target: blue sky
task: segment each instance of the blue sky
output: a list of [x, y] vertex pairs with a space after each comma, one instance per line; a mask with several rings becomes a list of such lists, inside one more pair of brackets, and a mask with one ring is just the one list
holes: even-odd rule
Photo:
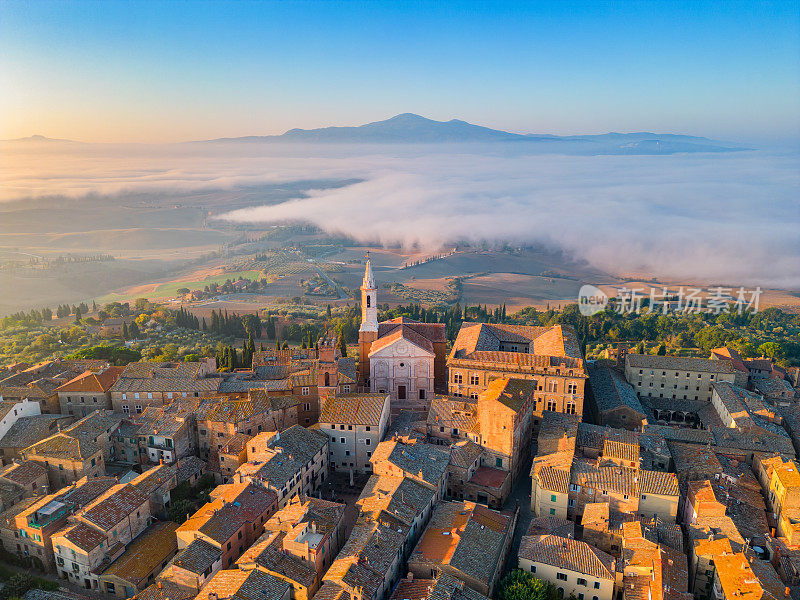
[[800, 7], [799, 2], [568, 2], [316, 2], [17, 2], [4, 0], [0, 10], [0, 138], [37, 134], [90, 141], [175, 141], [225, 136], [280, 133], [289, 128], [363, 123], [410, 111], [437, 119], [457, 118], [512, 131], [564, 134], [643, 130], [686, 133], [738, 140], [790, 140], [800, 138]]

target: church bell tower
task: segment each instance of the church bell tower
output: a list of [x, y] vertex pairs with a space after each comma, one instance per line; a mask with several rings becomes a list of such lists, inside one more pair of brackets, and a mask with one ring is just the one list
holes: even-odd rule
[[371, 262], [367, 251], [366, 258], [366, 266], [361, 289], [361, 325], [359, 331], [359, 361], [358, 370], [359, 386], [365, 389], [369, 389], [370, 368], [369, 363], [369, 353], [373, 342], [377, 340], [378, 334], [377, 301], [377, 288], [371, 266]]

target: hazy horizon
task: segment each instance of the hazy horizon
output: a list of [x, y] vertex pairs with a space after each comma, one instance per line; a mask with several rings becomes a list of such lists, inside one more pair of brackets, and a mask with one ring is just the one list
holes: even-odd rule
[[392, 3], [236, 2], [173, 3], [157, 1], [101, 4], [81, 1], [8, 2], [0, 4], [0, 31], [4, 50], [0, 58], [0, 139], [15, 139], [36, 134], [92, 142], [137, 142], [156, 143], [282, 133], [288, 129], [363, 124], [408, 111], [442, 121], [456, 118], [501, 130], [562, 135], [631, 131], [682, 133], [724, 140], [793, 143], [800, 139], [800, 87], [797, 76], [800, 30], [796, 4], [784, 2], [629, 2], [611, 7], [597, 2]]

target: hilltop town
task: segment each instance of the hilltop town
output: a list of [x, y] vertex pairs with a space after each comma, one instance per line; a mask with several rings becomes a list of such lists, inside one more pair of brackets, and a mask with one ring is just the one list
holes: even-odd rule
[[[773, 354], [751, 358], [733, 343], [690, 356], [671, 348], [619, 343], [587, 352], [587, 333], [567, 321], [527, 326], [509, 321], [504, 306], [440, 312], [415, 306], [415, 317], [393, 315], [381, 301], [381, 287], [367, 258], [357, 305], [326, 319], [338, 325], [318, 332], [298, 326], [291, 345], [277, 338], [274, 316], [200, 316], [182, 308], [169, 318], [200, 339], [217, 335], [218, 347], [180, 355], [164, 346], [144, 357], [130, 343], [31, 363], [15, 362], [0, 369], [0, 530], [3, 594], [36, 599], [134, 598], [138, 600], [643, 600], [800, 600], [800, 369], [779, 358], [774, 340], [757, 347]], [[135, 314], [104, 315], [97, 335], [136, 341], [140, 327], [161, 330], [160, 308], [143, 304]], [[241, 351], [222, 342], [228, 337], [247, 340]], [[56, 318], [71, 319], [71, 307], [58, 307]]]

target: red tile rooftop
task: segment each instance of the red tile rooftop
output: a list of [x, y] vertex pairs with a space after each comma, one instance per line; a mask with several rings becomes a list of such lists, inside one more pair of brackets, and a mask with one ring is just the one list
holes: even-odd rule
[[480, 466], [469, 481], [470, 483], [484, 487], [493, 488], [498, 488], [502, 486], [505, 481], [510, 475], [507, 471], [485, 466]]

